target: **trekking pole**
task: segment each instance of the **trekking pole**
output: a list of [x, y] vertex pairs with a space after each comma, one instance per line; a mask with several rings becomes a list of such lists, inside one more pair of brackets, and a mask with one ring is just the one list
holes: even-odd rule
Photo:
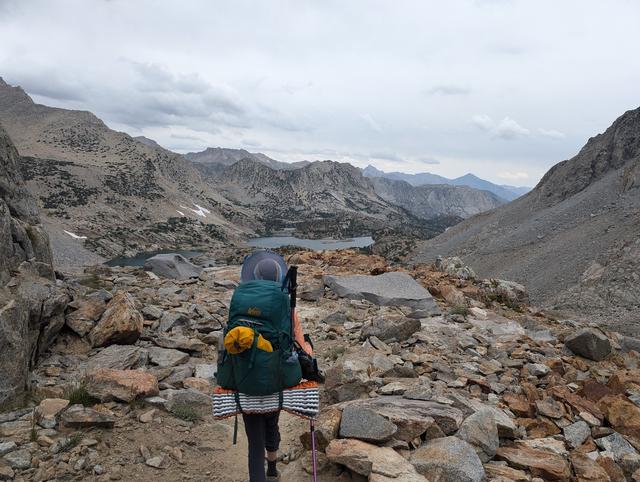
[[288, 289], [290, 296], [291, 320], [291, 333], [293, 337], [294, 331], [294, 321], [296, 304], [297, 288], [297, 266], [290, 266], [289, 270], [288, 275], [289, 280]]
[[317, 482], [317, 459], [316, 446], [315, 425], [315, 421], [312, 417], [310, 420], [311, 444], [312, 442], [312, 466], [313, 482]]

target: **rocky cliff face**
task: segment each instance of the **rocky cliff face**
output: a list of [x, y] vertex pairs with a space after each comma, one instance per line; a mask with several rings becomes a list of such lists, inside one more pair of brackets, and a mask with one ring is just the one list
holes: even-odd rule
[[412, 186], [409, 182], [380, 178], [371, 178], [376, 193], [381, 197], [389, 202], [402, 207], [420, 218], [428, 219], [438, 216], [457, 216], [461, 218], [466, 218], [496, 208], [506, 202], [489, 191], [484, 191], [464, 186], [438, 185], [430, 185]]
[[460, 254], [482, 275], [513, 279], [528, 285], [535, 301], [582, 314], [589, 314], [616, 325], [620, 329], [634, 332], [640, 303], [640, 292], [637, 288], [640, 270], [640, 195], [639, 182], [640, 162], [640, 108], [625, 113], [603, 133], [591, 139], [576, 156], [553, 167], [531, 193], [497, 210], [471, 218], [436, 238], [425, 243], [418, 249], [414, 260], [432, 260], [438, 255]]
[[39, 355], [50, 343], [65, 322], [63, 312], [68, 300], [67, 296], [55, 283], [48, 237], [41, 225], [35, 200], [28, 193], [19, 171], [19, 156], [8, 135], [0, 125], [0, 287], [0, 364], [2, 371], [0, 378], [0, 406], [10, 403], [20, 397], [27, 389], [29, 370]]
[[271, 232], [293, 226], [298, 232], [307, 236], [340, 236], [367, 235], [387, 228], [429, 236], [441, 231], [447, 226], [440, 220], [422, 219], [387, 201], [376, 193], [370, 180], [362, 176], [361, 171], [349, 164], [328, 161], [316, 162], [297, 170], [275, 170], [246, 158], [230, 166], [211, 178], [223, 195], [232, 202], [251, 208], [258, 213], [257, 220], [263, 232]]
[[[20, 166], [28, 188], [42, 211], [43, 221], [49, 230], [61, 235], [55, 237], [54, 254], [73, 258], [85, 235], [85, 245], [94, 251], [108, 257], [123, 253], [175, 245], [214, 244], [244, 232], [234, 220], [249, 216], [219, 196], [211, 186], [207, 185], [192, 164], [181, 156], [150, 144], [138, 141], [123, 133], [111, 130], [99, 119], [89, 112], [60, 109], [35, 104], [21, 88], [9, 86], [0, 79], [0, 119], [23, 157]], [[58, 239], [64, 239], [67, 245], [57, 246]], [[74, 233], [76, 238], [63, 231]]]

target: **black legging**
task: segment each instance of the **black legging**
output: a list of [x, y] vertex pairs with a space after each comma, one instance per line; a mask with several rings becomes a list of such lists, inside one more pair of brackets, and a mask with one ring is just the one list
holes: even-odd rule
[[265, 465], [265, 449], [270, 452], [278, 451], [280, 441], [280, 434], [278, 426], [279, 416], [279, 412], [265, 414], [243, 414], [244, 425], [248, 440], [248, 462], [250, 482], [266, 482]]

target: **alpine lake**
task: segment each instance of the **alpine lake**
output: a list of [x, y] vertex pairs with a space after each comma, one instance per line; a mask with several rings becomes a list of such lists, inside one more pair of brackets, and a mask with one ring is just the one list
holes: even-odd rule
[[[299, 238], [291, 236], [273, 236], [269, 237], [254, 238], [246, 241], [244, 246], [265, 249], [273, 249], [285, 246], [296, 246], [319, 251], [352, 248], [364, 248], [372, 245], [374, 242], [373, 238], [369, 236], [357, 237], [339, 240], [333, 239], [311, 239]], [[179, 250], [161, 250], [163, 251], [142, 252], [130, 257], [117, 257], [106, 262], [105, 265], [114, 267], [117, 266], [127, 266], [142, 267], [147, 259], [158, 254], [176, 253], [181, 255], [188, 259], [202, 255], [203, 253], [199, 251]]]

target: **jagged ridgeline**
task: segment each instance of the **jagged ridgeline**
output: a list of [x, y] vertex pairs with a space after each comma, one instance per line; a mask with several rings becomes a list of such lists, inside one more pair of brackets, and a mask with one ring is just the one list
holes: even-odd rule
[[591, 138], [574, 158], [559, 163], [549, 170], [534, 190], [508, 205], [465, 221], [436, 238], [424, 243], [414, 256], [415, 260], [424, 261], [433, 259], [438, 255], [459, 254], [483, 276], [500, 277], [526, 283], [535, 301], [585, 314], [629, 332], [637, 332], [638, 313], [640, 309], [640, 168], [640, 108], [622, 114], [604, 133]]

